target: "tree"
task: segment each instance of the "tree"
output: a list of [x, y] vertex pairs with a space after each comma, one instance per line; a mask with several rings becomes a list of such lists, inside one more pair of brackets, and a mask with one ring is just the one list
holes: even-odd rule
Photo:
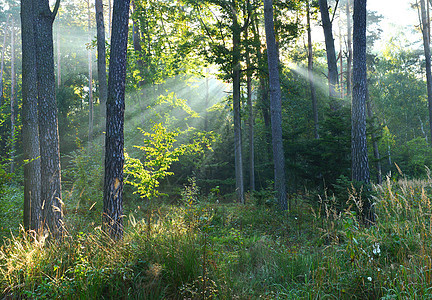
[[21, 16], [22, 54], [22, 124], [22, 140], [25, 164], [24, 165], [24, 206], [23, 219], [25, 229], [38, 231], [41, 223], [41, 200], [40, 196], [41, 190], [40, 147], [39, 142], [38, 121], [37, 102], [38, 100], [36, 62], [36, 46], [34, 25], [35, 11], [33, 0], [21, 0]]
[[336, 57], [334, 41], [332, 29], [332, 21], [330, 20], [329, 11], [327, 0], [319, 0], [319, 5], [321, 14], [322, 24], [324, 32], [326, 48], [327, 58], [328, 71], [329, 93], [330, 97], [338, 97], [337, 88], [339, 83], [337, 65], [337, 61]]
[[[351, 144], [352, 158], [352, 180], [365, 185], [369, 184], [370, 180], [367, 145], [366, 128], [366, 117], [367, 83], [366, 54], [366, 0], [358, 0], [354, 2], [354, 6], [353, 49], [353, 80], [352, 119], [352, 140]], [[370, 199], [366, 199], [363, 208], [363, 218], [367, 224], [374, 222], [374, 217], [371, 204]]]
[[[88, 137], [89, 143], [91, 143], [93, 139], [93, 123], [94, 119], [93, 114], [94, 116], [93, 101], [93, 78], [92, 57], [92, 52], [90, 46], [88, 49], [88, 69], [89, 75], [88, 86], [89, 90], [88, 94], [89, 100], [89, 124]], [[87, 0], [88, 25], [89, 43], [91, 43], [92, 38], [90, 33], [91, 27], [91, 17], [90, 4], [90, 0]]]
[[3, 42], [1, 59], [0, 66], [0, 105], [2, 104], [3, 98], [3, 79], [4, 63], [6, 44], [6, 39], [7, 25], [8, 21], [6, 21], [6, 25], [4, 29], [4, 33]]
[[311, 34], [310, 9], [310, 4], [309, 0], [308, 0], [306, 4], [307, 5], [306, 9], [307, 9], [306, 13], [307, 21], [308, 48], [308, 76], [311, 96], [312, 108], [312, 112], [314, 124], [314, 135], [315, 139], [319, 139], [319, 127], [318, 112], [316, 92], [314, 80], [313, 67], [313, 57], [312, 38]]
[[[429, 20], [426, 13], [425, 2], [424, 0], [420, 0], [421, 17], [421, 21], [423, 38], [424, 51], [426, 66], [425, 65], [426, 70], [427, 88], [427, 92], [429, 116], [430, 133], [432, 136], [432, 81], [431, 62], [430, 39], [429, 27], [430, 29]], [[432, 143], [432, 137], [431, 139], [431, 145]]]
[[11, 173], [15, 173], [15, 156], [16, 148], [15, 150], [16, 128], [16, 121], [17, 117], [16, 108], [16, 83], [15, 60], [15, 30], [13, 18], [11, 20], [11, 93], [10, 98], [11, 120], [11, 162], [10, 169]]
[[100, 111], [103, 121], [106, 111], [107, 90], [106, 69], [106, 60], [105, 37], [104, 15], [103, 12], [103, 4], [102, 0], [95, 0], [96, 19], [97, 33], [97, 59], [98, 77], [99, 91]]
[[272, 136], [273, 153], [274, 169], [275, 187], [281, 209], [284, 210], [288, 209], [286, 193], [285, 174], [285, 162], [282, 137], [282, 133], [281, 100], [281, 91], [279, 77], [279, 72], [278, 68], [279, 60], [274, 30], [273, 13], [273, 7], [272, 0], [264, 0], [264, 13], [268, 60], [269, 78], [270, 101]]
[[103, 224], [105, 229], [113, 239], [118, 240], [123, 238], [123, 205], [122, 201], [123, 183], [124, 145], [124, 125], [125, 91], [127, 52], [128, 32], [129, 10], [130, 0], [114, 0], [110, 58], [108, 85], [107, 112], [106, 118], [105, 161], [104, 195], [103, 208]]
[[63, 218], [61, 190], [61, 176], [57, 111], [55, 92], [55, 85], [53, 45], [53, 23], [61, 1], [57, 0], [52, 12], [49, 6], [49, 0], [39, 0], [34, 2], [35, 20], [36, 62], [38, 90], [38, 115], [40, 146], [41, 168], [41, 191], [42, 221], [50, 232], [57, 237], [61, 235], [63, 224]]

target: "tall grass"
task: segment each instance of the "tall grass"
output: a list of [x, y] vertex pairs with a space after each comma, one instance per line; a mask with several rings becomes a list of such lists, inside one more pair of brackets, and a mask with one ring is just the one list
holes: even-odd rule
[[[0, 298], [62, 299], [298, 299], [429, 299], [432, 294], [432, 180], [403, 180], [396, 181], [389, 178], [382, 186], [375, 186], [374, 204], [377, 220], [375, 226], [365, 227], [359, 222], [358, 213], [362, 206], [363, 196], [352, 188], [347, 189], [347, 209], [340, 210], [341, 199], [323, 195], [321, 203], [314, 205], [308, 204], [304, 197], [298, 196], [297, 204], [290, 213], [281, 213], [265, 204], [241, 206], [235, 204], [201, 203], [188, 203], [177, 206], [162, 206], [127, 215], [125, 239], [115, 244], [95, 225], [74, 227], [61, 242], [52, 242], [22, 231], [17, 236], [7, 239], [0, 249]], [[79, 222], [79, 216], [74, 215], [72, 219]], [[89, 220], [86, 214], [82, 220]]]

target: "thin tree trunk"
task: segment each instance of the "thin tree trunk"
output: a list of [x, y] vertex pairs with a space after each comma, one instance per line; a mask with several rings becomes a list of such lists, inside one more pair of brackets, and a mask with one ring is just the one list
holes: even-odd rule
[[340, 91], [340, 97], [341, 99], [344, 98], [344, 94], [343, 77], [343, 52], [341, 26], [340, 21], [339, 23], [339, 45], [340, 49], [339, 53], [340, 61], [340, 79], [339, 83], [340, 83], [339, 87]]
[[111, 0], [108, 0], [108, 38], [111, 39], [112, 25], [112, 9]]
[[[250, 171], [249, 181], [250, 191], [255, 191], [255, 170], [254, 147], [254, 116], [252, 100], [252, 76], [250, 56], [249, 50], [247, 50], [246, 55], [247, 79], [247, 102], [249, 113], [248, 128], [249, 126], [249, 173]], [[246, 39], [248, 39], [248, 31], [245, 32]]]
[[274, 166], [275, 188], [279, 202], [280, 207], [283, 211], [288, 209], [285, 179], [285, 161], [283, 147], [281, 119], [281, 90], [280, 86], [278, 64], [279, 60], [276, 45], [274, 29], [272, 0], [264, 0], [264, 13], [267, 48], [269, 75], [270, 99], [271, 120], [272, 128], [272, 134], [273, 156]]
[[24, 164], [24, 201], [23, 222], [25, 230], [35, 230], [37, 233], [41, 228], [41, 181], [39, 131], [38, 130], [37, 93], [36, 49], [35, 36], [35, 25], [34, 20], [35, 9], [33, 0], [21, 0], [21, 16], [22, 54], [22, 139], [24, 158], [28, 162]]
[[[88, 60], [89, 82], [89, 128], [88, 135], [89, 143], [91, 144], [93, 140], [93, 120], [94, 122], [93, 114], [94, 110], [93, 109], [93, 81], [92, 62], [92, 58], [91, 47], [89, 47], [88, 52]], [[91, 19], [90, 0], [87, 0], [88, 10], [88, 28], [89, 42], [90, 44], [92, 39], [91, 32]], [[89, 149], [91, 149], [91, 145], [90, 144]]]
[[130, 0], [114, 0], [113, 22], [109, 70], [107, 108], [106, 130], [105, 149], [106, 149], [105, 162], [104, 197], [103, 206], [103, 224], [104, 228], [114, 240], [122, 239], [123, 235], [123, 177], [124, 155], [124, 125], [125, 91], [127, 52], [128, 32], [129, 10]]
[[330, 19], [327, 0], [319, 0], [319, 5], [321, 14], [322, 24], [324, 32], [326, 48], [327, 58], [328, 71], [329, 93], [330, 97], [334, 97], [334, 98], [338, 97], [337, 88], [339, 83], [338, 76], [338, 72], [336, 56], [333, 34], [332, 29], [332, 24]]
[[312, 110], [314, 125], [314, 135], [315, 139], [319, 139], [319, 124], [318, 113], [317, 102], [316, 91], [314, 82], [313, 65], [313, 57], [312, 38], [311, 33], [310, 10], [310, 4], [309, 0], [308, 0], [307, 4], [307, 23], [308, 45], [308, 75], [309, 83], [311, 94]]
[[38, 110], [41, 164], [41, 191], [42, 211], [43, 217], [42, 221], [53, 236], [59, 237], [63, 230], [63, 216], [61, 194], [61, 176], [57, 111], [55, 95], [55, 85], [53, 45], [53, 23], [60, 1], [57, 0], [53, 13], [51, 12], [48, 0], [40, 0], [35, 3], [36, 17], [35, 24], [36, 36], [37, 71], [38, 93]]
[[105, 122], [107, 91], [106, 57], [105, 36], [105, 29], [103, 9], [103, 4], [102, 0], [95, 0], [96, 21], [97, 29], [97, 56], [98, 78], [99, 87], [100, 109], [100, 113], [102, 120], [102, 128], [104, 128]]
[[4, 104], [3, 103], [3, 80], [4, 62], [5, 54], [7, 31], [7, 25], [9, 20], [9, 16], [6, 22], [6, 26], [4, 30], [3, 44], [2, 49], [2, 54], [0, 66], [0, 105]]
[[[354, 31], [353, 40], [354, 50], [353, 80], [354, 84], [353, 88], [352, 111], [352, 180], [358, 182], [365, 184], [369, 184], [370, 180], [366, 131], [366, 111], [367, 89], [366, 49], [366, 0], [356, 0], [354, 3]], [[366, 199], [363, 206], [363, 219], [368, 226], [374, 222], [374, 216], [370, 199]]]
[[236, 190], [238, 201], [243, 204], [245, 203], [244, 198], [244, 180], [243, 176], [242, 155], [242, 146], [241, 127], [240, 104], [241, 99], [240, 90], [240, 73], [241, 69], [240, 62], [240, 50], [239, 50], [241, 38], [241, 33], [238, 24], [235, 24], [233, 31], [233, 100], [234, 128], [234, 139], [235, 161], [236, 186]]
[[[382, 183], [382, 171], [381, 160], [378, 145], [377, 138], [375, 133], [373, 129], [371, 135], [374, 156], [377, 172], [377, 183], [380, 184]], [[373, 114], [372, 106], [371, 101], [369, 97], [369, 95], [367, 95], [367, 103], [366, 101], [367, 107], [367, 111], [368, 117], [373, 123], [372, 122], [372, 126], [374, 129], [375, 122], [373, 122]]]
[[57, 85], [59, 89], [61, 85], [61, 51], [60, 32], [60, 26], [57, 26], [57, 64]]
[[11, 173], [15, 173], [15, 151], [16, 127], [15, 123], [16, 119], [16, 107], [15, 100], [16, 102], [15, 95], [16, 82], [15, 63], [15, 31], [13, 17], [11, 20], [11, 93], [10, 98], [11, 120], [11, 158], [10, 169]]
[[207, 109], [209, 108], [209, 70], [207, 67], [206, 72], [205, 81], [206, 91], [205, 100], [204, 125], [204, 131], [207, 132], [208, 130], [208, 124], [209, 122], [208, 117], [208, 113]]
[[351, 4], [351, 0], [348, 0], [347, 3], [346, 7], [347, 21], [347, 36], [348, 34], [347, 41], [348, 52], [347, 65], [347, 83], [346, 81], [347, 94], [348, 98], [351, 98], [352, 92], [352, 55], [353, 57], [352, 48], [352, 39], [351, 18], [351, 14], [350, 10]]
[[[424, 0], [420, 0], [420, 4], [421, 10], [423, 41], [426, 66], [427, 91], [428, 95], [428, 103], [429, 119], [430, 133], [432, 136], [432, 83], [431, 64], [431, 60], [430, 43], [428, 35], [429, 20], [427, 20], [427, 16], [425, 8], [425, 4]], [[432, 137], [431, 140], [432, 142]]]

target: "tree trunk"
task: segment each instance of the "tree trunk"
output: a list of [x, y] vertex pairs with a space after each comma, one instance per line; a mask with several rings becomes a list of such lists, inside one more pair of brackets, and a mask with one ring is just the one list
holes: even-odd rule
[[347, 41], [348, 52], [347, 65], [347, 83], [346, 81], [347, 94], [348, 98], [351, 98], [352, 92], [352, 54], [353, 56], [352, 49], [352, 40], [351, 19], [351, 14], [350, 10], [351, 4], [351, 0], [348, 0], [346, 7], [347, 21], [347, 31], [348, 29], [347, 36], [348, 34]]
[[51, 234], [58, 238], [61, 235], [63, 227], [63, 218], [61, 194], [61, 176], [57, 111], [55, 95], [55, 85], [53, 45], [53, 23], [59, 4], [59, 0], [57, 2], [53, 13], [51, 12], [48, 0], [40, 0], [35, 3], [36, 17], [35, 24], [36, 36], [37, 71], [38, 93], [38, 110], [41, 166], [41, 191], [42, 211], [43, 217], [42, 221]]
[[329, 91], [329, 95], [334, 98], [338, 97], [337, 89], [338, 83], [339, 85], [337, 64], [335, 49], [333, 34], [332, 29], [332, 24], [330, 19], [328, 7], [327, 0], [319, 0], [319, 5], [321, 14], [322, 24], [324, 32], [326, 49], [327, 57], [328, 73]]
[[308, 45], [308, 76], [311, 94], [312, 110], [314, 126], [314, 135], [315, 139], [319, 139], [319, 124], [318, 113], [317, 102], [316, 91], [314, 82], [313, 65], [313, 57], [312, 38], [311, 33], [310, 10], [310, 4], [308, 0], [307, 4], [307, 23]]
[[208, 68], [206, 69], [205, 82], [206, 92], [205, 99], [204, 124], [204, 131], [207, 132], [208, 130], [208, 122], [209, 124], [208, 115], [208, 111], [207, 111], [209, 107], [209, 70]]
[[16, 127], [15, 123], [16, 119], [16, 95], [15, 91], [16, 85], [15, 60], [15, 31], [13, 17], [11, 20], [11, 93], [10, 97], [11, 121], [11, 155], [10, 172], [13, 173], [15, 172], [15, 151]]
[[[90, 145], [89, 144], [89, 149], [91, 149], [91, 144], [93, 140], [93, 120], [94, 122], [93, 114], [94, 110], [93, 109], [93, 81], [92, 62], [92, 58], [91, 47], [89, 47], [88, 50], [88, 59], [89, 81], [89, 126], [88, 137]], [[91, 43], [92, 37], [90, 32], [91, 30], [91, 17], [90, 4], [90, 0], [87, 0], [88, 10], [88, 25], [89, 43]]]
[[61, 85], [61, 52], [60, 33], [60, 26], [57, 26], [57, 85], [59, 89]]
[[40, 201], [41, 185], [40, 151], [38, 125], [37, 100], [37, 93], [36, 50], [35, 38], [34, 19], [35, 8], [32, 0], [21, 0], [21, 16], [22, 54], [22, 139], [24, 158], [28, 162], [24, 164], [24, 204], [23, 221], [25, 230], [35, 230], [37, 233], [41, 227], [41, 199]]
[[241, 38], [241, 31], [236, 21], [233, 27], [233, 75], [232, 73], [233, 81], [233, 103], [234, 125], [234, 139], [235, 161], [236, 187], [237, 198], [240, 203], [244, 204], [244, 182], [243, 177], [242, 154], [241, 120], [240, 113], [240, 74], [241, 70], [240, 59], [240, 50], [239, 50]]
[[106, 132], [105, 146], [106, 150], [105, 163], [104, 195], [103, 210], [103, 224], [104, 228], [115, 241], [123, 238], [123, 201], [122, 197], [123, 187], [124, 143], [124, 125], [125, 91], [127, 52], [128, 32], [129, 10], [130, 0], [114, 0], [113, 22], [111, 44], [108, 85]]
[[111, 0], [108, 0], [108, 38], [111, 39], [112, 27], [112, 9]]
[[105, 30], [103, 8], [103, 4], [102, 0], [95, 0], [96, 19], [97, 33], [97, 56], [98, 78], [99, 87], [100, 109], [100, 113], [102, 121], [102, 128], [104, 127], [105, 123], [107, 92], [106, 64], [106, 58], [105, 35]]
[[274, 29], [272, 0], [264, 0], [264, 13], [267, 48], [269, 75], [270, 103], [272, 134], [273, 155], [274, 167], [275, 187], [281, 210], [287, 210], [288, 208], [285, 179], [285, 161], [283, 147], [281, 119], [281, 90], [280, 86], [278, 64], [279, 60], [276, 45]]
[[[430, 133], [432, 136], [432, 82], [431, 65], [431, 61], [430, 42], [428, 34], [429, 21], [427, 18], [424, 0], [420, 0], [422, 24], [423, 41], [426, 66], [427, 91], [428, 95], [428, 101], [429, 119]], [[432, 144], [432, 137], [431, 142]]]
[[[381, 184], [382, 182], [382, 171], [381, 160], [378, 145], [377, 138], [375, 133], [373, 129], [371, 135], [374, 156], [377, 172], [377, 184]], [[371, 101], [369, 97], [369, 95], [367, 95], [367, 103], [366, 101], [368, 118], [373, 121], [372, 122], [372, 127], [375, 128], [375, 123], [373, 117], [373, 113]]]
[[[254, 142], [254, 117], [252, 99], [252, 76], [250, 56], [249, 50], [247, 50], [246, 55], [247, 77], [247, 104], [249, 112], [249, 118], [248, 122], [249, 132], [249, 173], [250, 171], [249, 181], [250, 191], [255, 191], [255, 175]], [[246, 30], [246, 39], [248, 34]]]
[[[369, 185], [370, 179], [367, 145], [366, 130], [366, 111], [367, 89], [366, 48], [366, 0], [358, 0], [354, 2], [354, 28], [353, 39], [354, 51], [353, 80], [354, 84], [353, 88], [352, 111], [352, 180], [358, 182]], [[370, 199], [366, 199], [363, 208], [363, 216], [365, 223], [369, 225], [374, 221], [374, 217]]]
[[2, 49], [2, 55], [0, 65], [0, 106], [2, 105], [3, 101], [3, 80], [4, 62], [5, 54], [7, 30], [7, 25], [9, 18], [8, 16], [8, 20], [6, 22], [6, 26], [4, 30], [3, 44]]

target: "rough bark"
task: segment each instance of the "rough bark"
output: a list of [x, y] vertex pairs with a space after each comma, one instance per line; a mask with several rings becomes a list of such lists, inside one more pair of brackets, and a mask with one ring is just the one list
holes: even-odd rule
[[329, 89], [329, 93], [330, 97], [338, 98], [337, 88], [339, 83], [338, 74], [336, 55], [333, 35], [332, 28], [332, 24], [330, 19], [327, 0], [319, 0], [319, 4], [321, 15], [322, 24], [324, 32], [325, 41], [327, 58], [328, 74]]
[[347, 3], [346, 7], [347, 21], [347, 36], [348, 34], [347, 41], [348, 52], [347, 63], [347, 77], [346, 82], [347, 94], [349, 98], [351, 97], [352, 93], [352, 55], [353, 57], [352, 48], [352, 39], [351, 18], [351, 0], [348, 0]]
[[106, 111], [107, 90], [106, 63], [106, 58], [105, 35], [105, 30], [103, 8], [103, 4], [102, 0], [95, 0], [96, 21], [97, 31], [97, 60], [98, 76], [99, 92], [100, 110], [100, 114], [103, 120], [102, 125], [106, 125], [104, 123]]
[[242, 160], [242, 148], [241, 127], [240, 104], [240, 74], [241, 70], [240, 61], [240, 50], [239, 50], [241, 38], [241, 33], [240, 26], [234, 20], [233, 33], [233, 71], [232, 75], [233, 81], [233, 103], [234, 125], [234, 140], [235, 162], [236, 188], [237, 198], [240, 203], [244, 203], [244, 182]]
[[313, 118], [314, 126], [314, 135], [315, 139], [319, 139], [319, 127], [318, 110], [316, 92], [314, 81], [313, 66], [313, 57], [312, 38], [311, 33], [310, 10], [310, 4], [308, 0], [307, 4], [307, 24], [308, 46], [308, 76], [311, 95], [312, 109]]
[[40, 0], [35, 3], [36, 18], [35, 22], [36, 36], [37, 72], [38, 92], [38, 112], [41, 162], [41, 181], [42, 221], [47, 229], [56, 237], [61, 236], [63, 225], [63, 216], [61, 194], [61, 171], [60, 164], [57, 110], [55, 94], [55, 85], [53, 45], [53, 23], [57, 9], [59, 4], [59, 0], [57, 2], [53, 13], [51, 12], [48, 0]]
[[264, 0], [264, 13], [268, 60], [269, 76], [270, 102], [272, 133], [273, 156], [274, 166], [275, 187], [281, 210], [287, 210], [288, 208], [285, 179], [285, 161], [283, 147], [281, 119], [281, 91], [279, 77], [278, 62], [279, 62], [277, 49], [276, 45], [274, 28], [272, 0]]
[[106, 130], [105, 149], [106, 149], [105, 162], [104, 197], [103, 208], [103, 222], [104, 228], [115, 241], [123, 238], [123, 189], [124, 141], [124, 120], [125, 98], [125, 89], [128, 33], [129, 8], [130, 0], [114, 0], [113, 20], [108, 85]]
[[[421, 14], [421, 18], [424, 50], [426, 65], [425, 67], [426, 69], [427, 89], [428, 99], [429, 121], [430, 133], [432, 136], [432, 82], [431, 63], [431, 59], [430, 42], [428, 33], [429, 21], [426, 14], [425, 2], [424, 0], [420, 0]], [[432, 137], [431, 140], [432, 142]]]
[[[352, 111], [352, 180], [358, 182], [365, 184], [369, 184], [370, 178], [367, 147], [366, 126], [366, 111], [367, 89], [366, 48], [366, 0], [356, 0], [354, 6], [353, 59], [353, 80], [354, 84], [353, 88]], [[363, 218], [368, 225], [374, 221], [374, 217], [370, 200], [366, 198], [363, 208]]]
[[16, 87], [16, 83], [15, 60], [15, 31], [13, 17], [11, 20], [11, 91], [10, 100], [11, 118], [10, 116], [11, 122], [11, 153], [10, 170], [11, 174], [15, 172], [15, 154], [16, 148], [15, 150], [16, 128], [16, 124], [15, 124], [17, 116], [16, 115], [16, 95], [15, 91]]
[[24, 159], [28, 162], [24, 164], [24, 202], [23, 221], [25, 229], [38, 231], [41, 225], [41, 199], [40, 201], [41, 185], [40, 152], [38, 125], [37, 94], [36, 49], [34, 23], [34, 11], [33, 0], [21, 0], [21, 25], [22, 47], [22, 139]]

